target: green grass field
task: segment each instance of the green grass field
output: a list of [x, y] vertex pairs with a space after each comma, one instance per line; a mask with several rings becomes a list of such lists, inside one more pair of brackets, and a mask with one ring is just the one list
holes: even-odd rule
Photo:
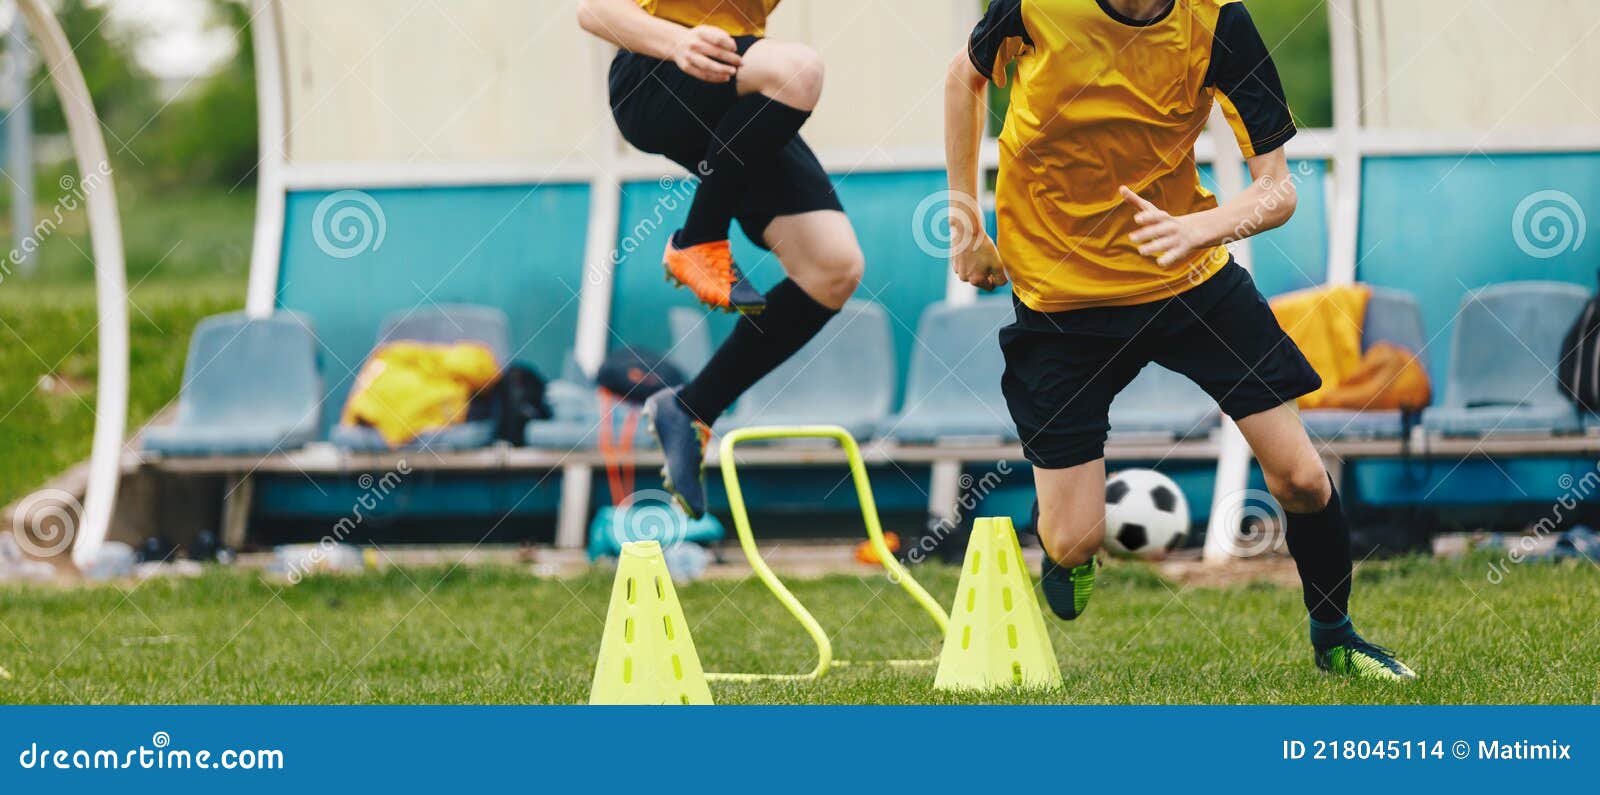
[[[14, 501], [89, 454], [93, 431], [98, 352], [96, 295], [86, 220], [81, 209], [68, 214], [58, 230], [40, 240], [38, 271], [27, 277], [18, 270], [0, 281], [0, 506]], [[130, 432], [177, 396], [190, 335], [197, 322], [207, 316], [242, 307], [254, 207], [253, 190], [207, 190], [154, 192], [132, 180], [118, 182], [130, 293]], [[0, 215], [0, 241], [12, 237], [8, 222]], [[49, 217], [53, 208], [41, 205], [36, 216]]]
[[[0, 703], [569, 703], [585, 701], [612, 581], [603, 571], [575, 579], [538, 578], [512, 567], [398, 570], [347, 578], [316, 578], [293, 587], [270, 584], [251, 572], [218, 570], [196, 580], [161, 580], [86, 588], [0, 588], [0, 662], [11, 674], [0, 681]], [[1488, 558], [1445, 561], [1420, 558], [1364, 565], [1357, 576], [1357, 616], [1374, 639], [1399, 649], [1424, 678], [1411, 686], [1357, 684], [1321, 675], [1311, 665], [1297, 590], [1258, 583], [1221, 589], [1181, 587], [1136, 564], [1107, 567], [1087, 617], [1072, 625], [1050, 620], [1067, 687], [1052, 692], [1008, 692], [958, 697], [932, 690], [932, 668], [897, 672], [879, 667], [838, 668], [819, 684], [712, 684], [718, 703], [871, 703], [980, 702], [1033, 703], [1600, 703], [1600, 650], [1594, 617], [1600, 583], [1591, 567], [1576, 563], [1515, 565], [1499, 586], [1487, 582]], [[701, 581], [679, 591], [707, 670], [802, 671], [814, 661], [808, 640], [757, 581]], [[931, 624], [904, 595], [881, 579], [838, 575], [796, 583], [795, 591], [833, 634], [837, 657], [855, 659], [933, 655], [939, 645]], [[929, 565], [917, 575], [943, 601], [954, 594], [956, 570]]]
[[[94, 287], [85, 285], [27, 285], [14, 288], [9, 284], [0, 287], [0, 436], [0, 506], [19, 498], [57, 473], [88, 457], [95, 419], [98, 342]], [[130, 432], [175, 397], [181, 382], [188, 341], [195, 325], [206, 316], [236, 309], [242, 305], [242, 288], [233, 281], [220, 279], [174, 283], [147, 281], [132, 292], [129, 311], [130, 341]]]

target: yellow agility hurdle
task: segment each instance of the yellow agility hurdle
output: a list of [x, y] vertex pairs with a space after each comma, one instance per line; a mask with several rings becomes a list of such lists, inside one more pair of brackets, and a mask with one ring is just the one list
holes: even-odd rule
[[[742, 442], [779, 439], [834, 439], [846, 453], [870, 543], [890, 577], [914, 598], [935, 622], [942, 638], [948, 626], [948, 615], [944, 609], [895, 558], [885, 541], [870, 484], [857, 442], [849, 432], [839, 426], [770, 426], [737, 429], [725, 435], [720, 446], [720, 464], [731, 512], [742, 549], [756, 575], [804, 628], [817, 647], [817, 664], [811, 672], [800, 674], [707, 673], [709, 679], [724, 681], [814, 680], [825, 675], [833, 665], [850, 665], [850, 661], [833, 659], [831, 641], [819, 623], [768, 566], [756, 546], [736, 469], [735, 448]], [[864, 661], [853, 664], [929, 665], [937, 663], [937, 657], [924, 660], [890, 660]]]

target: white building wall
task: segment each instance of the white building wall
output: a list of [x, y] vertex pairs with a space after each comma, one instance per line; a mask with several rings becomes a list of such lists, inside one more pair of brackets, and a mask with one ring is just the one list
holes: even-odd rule
[[1355, 23], [1359, 30], [1364, 127], [1386, 129], [1437, 130], [1460, 129], [1509, 130], [1600, 125], [1600, 92], [1594, 81], [1600, 73], [1600, 4], [1592, 0], [1356, 0]]
[[520, 2], [472, 0], [414, 4], [377, 0], [282, 0], [277, 4], [282, 28], [289, 162], [565, 162], [568, 168], [588, 160], [612, 139], [605, 107], [605, 50], [577, 28], [575, 0]]
[[801, 41], [817, 48], [826, 59], [828, 76], [822, 102], [803, 133], [814, 148], [833, 150], [879, 150], [890, 158], [898, 151], [942, 147], [943, 82], [946, 68], [980, 15], [980, 4], [974, 0], [791, 0], [778, 7], [769, 27], [769, 36]]

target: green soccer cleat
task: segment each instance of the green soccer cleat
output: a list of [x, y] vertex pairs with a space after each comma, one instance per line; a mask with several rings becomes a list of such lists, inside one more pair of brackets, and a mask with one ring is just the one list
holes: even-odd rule
[[1087, 562], [1071, 568], [1055, 563], [1047, 554], [1042, 558], [1040, 583], [1046, 602], [1054, 613], [1063, 620], [1073, 620], [1084, 613], [1093, 590], [1097, 560], [1093, 557]]
[[1363, 679], [1397, 682], [1407, 682], [1417, 679], [1417, 674], [1394, 656], [1392, 651], [1368, 642], [1353, 633], [1350, 638], [1339, 644], [1315, 649], [1315, 661], [1318, 668], [1331, 673]]

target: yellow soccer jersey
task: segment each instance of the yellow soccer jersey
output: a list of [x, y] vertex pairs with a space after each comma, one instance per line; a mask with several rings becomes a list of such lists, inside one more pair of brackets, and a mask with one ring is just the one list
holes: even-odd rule
[[996, 193], [1000, 254], [1019, 300], [1036, 311], [1051, 312], [1087, 307], [1141, 304], [1182, 292], [1214, 274], [1229, 258], [1221, 245], [1164, 269], [1128, 238], [1137, 228], [1134, 209], [1117, 194], [1123, 184], [1175, 216], [1215, 208], [1217, 199], [1200, 185], [1193, 150], [1215, 99], [1220, 102], [1246, 158], [1280, 148], [1296, 131], [1273, 63], [1243, 4], [1234, 0], [1175, 0], [1162, 15], [1140, 22], [1121, 15], [1104, 0], [994, 0], [969, 40], [969, 56], [978, 71], [1003, 86], [1007, 64], [1014, 60], [1018, 68], [1000, 144], [1000, 169]]
[[752, 35], [759, 36], [764, 35], [767, 18], [781, 0], [639, 0], [639, 5], [654, 16], [687, 26], [713, 25], [735, 36]]

